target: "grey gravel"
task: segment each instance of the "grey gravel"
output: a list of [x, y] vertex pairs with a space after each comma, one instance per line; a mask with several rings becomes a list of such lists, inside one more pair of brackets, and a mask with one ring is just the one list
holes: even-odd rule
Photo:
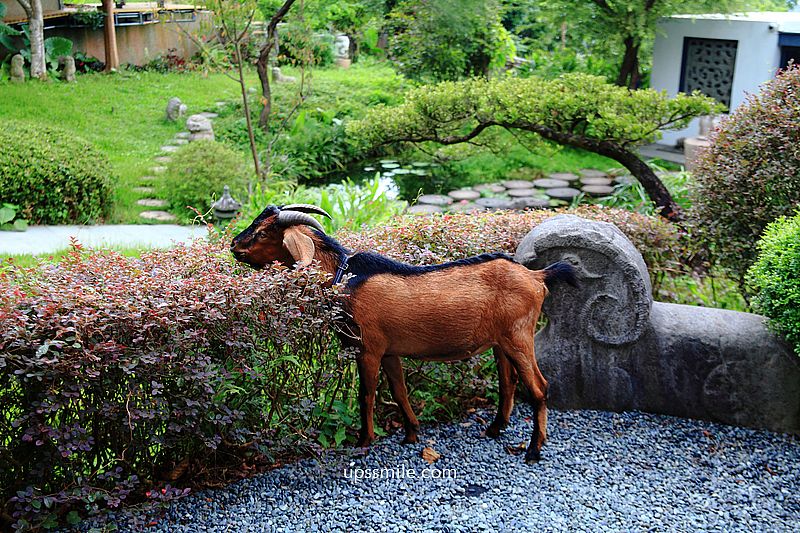
[[[202, 491], [174, 503], [149, 531], [179, 532], [212, 531], [466, 531], [796, 531], [800, 530], [800, 441], [795, 437], [698, 421], [640, 413], [613, 413], [593, 411], [550, 411], [549, 440], [538, 464], [528, 465], [507, 450], [527, 441], [531, 433], [530, 408], [518, 405], [510, 427], [495, 441], [481, 435], [492, 412], [480, 411], [460, 422], [446, 425], [423, 425], [419, 445], [401, 445], [402, 433], [378, 440], [367, 456], [357, 456], [353, 450], [338, 451], [318, 459], [308, 459], [217, 490]], [[426, 445], [443, 454], [428, 473], [453, 469], [456, 477], [433, 479], [351, 479], [355, 468], [423, 471], [428, 466], [419, 455]], [[121, 531], [137, 530], [130, 515], [127, 520], [117, 517]]]

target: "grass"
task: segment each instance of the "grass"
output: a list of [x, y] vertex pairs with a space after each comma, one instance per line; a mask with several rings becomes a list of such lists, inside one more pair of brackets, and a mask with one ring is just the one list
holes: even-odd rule
[[[16, 255], [0, 254], [0, 271], [4, 265], [12, 264], [22, 267], [34, 267], [42, 262], [55, 263], [59, 261], [72, 250], [66, 247], [65, 249], [46, 254], [22, 254]], [[113, 251], [127, 257], [139, 257], [144, 253], [151, 250], [150, 248], [122, 247], [103, 247], [102, 250]]]

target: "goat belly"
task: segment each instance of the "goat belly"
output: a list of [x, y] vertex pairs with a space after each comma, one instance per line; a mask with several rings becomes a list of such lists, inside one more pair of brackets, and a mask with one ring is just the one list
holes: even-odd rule
[[381, 274], [369, 278], [355, 291], [351, 299], [353, 316], [361, 331], [365, 350], [396, 355], [452, 360], [462, 359], [497, 343], [498, 339], [508, 332], [520, 318], [531, 314], [533, 302], [542, 289], [530, 278], [530, 271], [506, 261], [493, 261], [487, 264], [456, 268], [412, 276]]

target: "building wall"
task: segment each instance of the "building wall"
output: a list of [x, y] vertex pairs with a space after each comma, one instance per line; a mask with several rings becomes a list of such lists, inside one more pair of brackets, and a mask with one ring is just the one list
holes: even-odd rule
[[[186, 33], [195, 35], [210, 28], [211, 12], [198, 12], [195, 22], [159, 22], [152, 24], [125, 26], [116, 26], [116, 32], [119, 60], [121, 64], [143, 65], [160, 55], [164, 55], [171, 49], [175, 49], [178, 57], [189, 58], [197, 52], [198, 47]], [[54, 28], [46, 31], [46, 37], [57, 35], [72, 39], [75, 49], [105, 61], [104, 36], [103, 29], [93, 30], [86, 28]]]
[[[731, 111], [743, 102], [747, 93], [757, 93], [759, 85], [773, 77], [778, 66], [780, 58], [780, 50], [778, 44], [778, 31], [767, 22], [727, 20], [679, 19], [665, 19], [660, 22], [654, 46], [651, 86], [658, 90], [666, 90], [668, 95], [673, 96], [678, 92], [680, 84], [684, 37], [734, 40], [738, 41], [731, 95]], [[671, 145], [677, 143], [678, 139], [697, 135], [699, 121], [695, 120], [684, 130], [665, 132], [660, 143]]]

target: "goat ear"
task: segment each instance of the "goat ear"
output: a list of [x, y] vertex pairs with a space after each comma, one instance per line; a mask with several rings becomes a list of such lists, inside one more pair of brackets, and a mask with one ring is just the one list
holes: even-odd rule
[[315, 246], [313, 240], [299, 229], [299, 227], [291, 227], [284, 230], [284, 234], [283, 245], [292, 256], [296, 262], [298, 266], [305, 266], [311, 263], [313, 259], [315, 251]]

